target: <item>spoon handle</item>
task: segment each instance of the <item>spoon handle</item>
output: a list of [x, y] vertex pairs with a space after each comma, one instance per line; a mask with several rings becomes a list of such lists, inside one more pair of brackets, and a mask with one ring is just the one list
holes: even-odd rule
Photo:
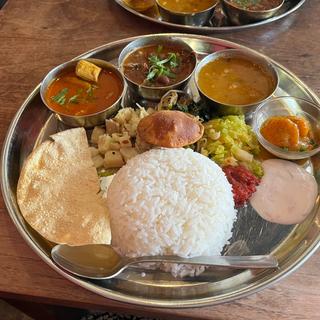
[[148, 256], [129, 259], [127, 261], [128, 265], [129, 265], [145, 262], [165, 262], [174, 263], [195, 265], [218, 266], [234, 268], [245, 269], [249, 268], [253, 269], [258, 268], [274, 268], [278, 267], [278, 261], [274, 256], [270, 255], [257, 255], [255, 256], [202, 256], [190, 258], [184, 258], [173, 256]]

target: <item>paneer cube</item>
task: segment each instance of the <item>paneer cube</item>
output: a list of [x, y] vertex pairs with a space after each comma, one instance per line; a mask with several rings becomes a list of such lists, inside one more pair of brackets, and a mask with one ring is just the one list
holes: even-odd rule
[[120, 131], [120, 124], [117, 122], [111, 119], [107, 119], [105, 120], [106, 130], [107, 134], [111, 135], [115, 133], [119, 133]]
[[103, 157], [99, 154], [95, 155], [93, 158], [92, 156], [92, 160], [93, 162], [95, 167], [98, 168], [102, 167], [104, 165], [104, 161]]
[[91, 156], [92, 157], [93, 157], [99, 154], [99, 150], [97, 148], [93, 147], [89, 147], [90, 152]]
[[121, 154], [125, 162], [126, 162], [130, 159], [137, 155], [138, 153], [136, 149], [131, 147], [127, 147], [129, 148], [121, 148], [120, 151]]
[[98, 78], [100, 73], [102, 69], [96, 65], [88, 61], [84, 60], [79, 60], [76, 66], [76, 75], [81, 78], [88, 81], [98, 82]]
[[109, 135], [104, 134], [99, 137], [98, 144], [98, 149], [101, 154], [105, 154], [109, 149], [110, 151], [110, 143], [114, 141], [113, 140]]
[[131, 147], [132, 145], [130, 137], [128, 133], [126, 132], [125, 132], [121, 134], [117, 133], [112, 134], [112, 138], [116, 141], [119, 142], [121, 148], [126, 147]]
[[124, 164], [124, 162], [120, 152], [118, 151], [112, 151], [110, 150], [105, 153], [104, 164], [104, 166], [106, 169], [111, 168], [119, 168], [123, 166]]
[[101, 136], [105, 134], [105, 129], [101, 127], [97, 126], [93, 129], [91, 136], [91, 142], [94, 144], [98, 144], [99, 138]]
[[119, 150], [120, 148], [120, 143], [116, 141], [112, 140], [110, 143], [109, 148], [111, 150]]

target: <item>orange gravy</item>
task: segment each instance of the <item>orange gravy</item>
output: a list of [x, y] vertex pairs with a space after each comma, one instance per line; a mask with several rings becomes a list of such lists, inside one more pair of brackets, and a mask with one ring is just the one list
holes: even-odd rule
[[241, 58], [228, 58], [222, 57], [208, 63], [200, 70], [198, 78], [198, 83], [201, 90], [205, 95], [214, 100], [221, 103], [233, 105], [246, 105], [261, 101], [270, 95], [275, 88], [275, 83], [273, 79], [261, 66], [254, 63], [247, 59]]
[[113, 105], [121, 95], [123, 88], [123, 83], [117, 74], [110, 69], [103, 69], [100, 73], [98, 83], [94, 83], [80, 79], [76, 75], [74, 70], [68, 70], [63, 73], [50, 84], [45, 95], [46, 101], [50, 108], [59, 113], [67, 115], [82, 116], [97, 113]]

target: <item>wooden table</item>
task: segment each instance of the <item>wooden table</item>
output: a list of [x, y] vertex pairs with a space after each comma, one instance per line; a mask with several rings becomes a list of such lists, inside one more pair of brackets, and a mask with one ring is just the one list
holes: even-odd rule
[[[15, 113], [31, 91], [51, 68], [85, 51], [114, 40], [136, 35], [174, 31], [144, 21], [127, 13], [111, 0], [71, 0], [55, 0], [37, 1], [9, 0], [0, 13], [0, 137], [3, 142], [9, 124]], [[151, 309], [120, 303], [100, 297], [67, 281], [41, 261], [25, 243], [15, 228], [8, 215], [2, 199], [0, 205], [0, 296], [71, 306], [110, 310], [175, 319], [266, 319], [316, 319], [320, 312], [320, 252], [316, 253], [304, 266], [286, 279], [264, 291], [228, 304], [197, 309], [174, 310], [170, 309]], [[217, 37], [234, 41], [265, 53], [288, 68], [309, 85], [316, 93], [320, 94], [320, 29], [318, 24], [320, 13], [320, 1], [308, 1], [298, 12], [281, 21], [256, 29], [232, 33], [211, 35]]]

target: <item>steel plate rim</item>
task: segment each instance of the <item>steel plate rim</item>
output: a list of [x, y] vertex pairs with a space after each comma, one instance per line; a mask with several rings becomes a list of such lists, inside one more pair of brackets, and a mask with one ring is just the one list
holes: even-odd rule
[[[189, 308], [209, 306], [232, 301], [250, 295], [270, 286], [289, 275], [301, 266], [320, 246], [320, 232], [312, 243], [305, 249], [301, 255], [296, 258], [294, 262], [272, 277], [258, 284], [254, 284], [249, 285], [235, 293], [232, 292], [220, 295], [218, 298], [214, 296], [197, 299], [188, 299], [175, 301], [140, 298], [105, 288], [101, 289], [98, 285], [88, 282], [78, 277], [72, 276], [58, 267], [45, 252], [41, 249], [39, 245], [33, 241], [18, 219], [8, 191], [8, 185], [6, 161], [8, 157], [8, 151], [12, 135], [16, 125], [28, 104], [39, 92], [40, 85], [39, 83], [29, 95], [22, 105], [18, 110], [9, 126], [3, 145], [1, 157], [1, 189], [4, 201], [10, 217], [18, 231], [23, 238], [35, 253], [49, 266], [65, 278], [79, 286], [106, 298], [112, 299], [121, 302], [149, 307], [166, 308]], [[301, 86], [305, 89], [315, 102], [320, 104], [320, 100], [310, 88], [293, 73], [280, 64], [257, 51], [230, 41], [205, 36], [175, 33], [165, 33], [159, 35], [170, 35], [193, 39], [205, 40], [209, 42], [234, 47], [244, 48], [265, 57], [279, 68], [283, 70], [287, 73]], [[73, 59], [83, 58], [89, 55], [103, 50], [106, 48], [116, 47], [129, 42], [135, 39], [153, 35], [144, 35], [119, 40], [105, 44], [84, 53]]]
[[206, 26], [195, 26], [183, 25], [160, 20], [159, 19], [147, 16], [131, 8], [124, 3], [123, 0], [114, 0], [117, 4], [127, 11], [145, 20], [172, 28], [183, 29], [187, 32], [201, 32], [207, 34], [213, 32], [220, 32], [224, 33], [228, 32], [237, 31], [258, 27], [281, 19], [293, 13], [299, 9], [307, 0], [301, 0], [293, 7], [289, 10], [285, 12], [280, 15], [272, 17], [268, 19], [261, 21], [245, 25], [237, 26], [212, 27]]

